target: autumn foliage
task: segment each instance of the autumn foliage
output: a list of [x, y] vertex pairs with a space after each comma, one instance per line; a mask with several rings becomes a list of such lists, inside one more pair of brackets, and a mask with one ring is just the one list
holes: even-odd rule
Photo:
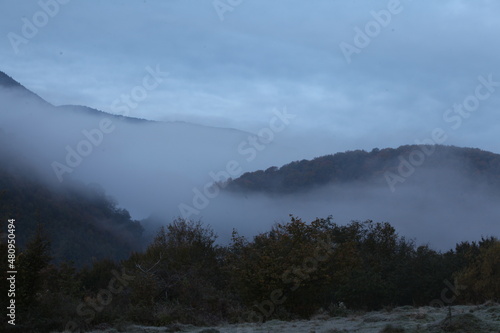
[[[66, 262], [56, 265], [50, 262], [49, 242], [45, 233], [37, 232], [19, 256], [19, 271], [26, 272], [24, 286], [18, 295], [21, 316], [31, 325], [44, 329], [62, 329], [68, 321], [74, 321], [86, 329], [105, 323], [133, 322], [151, 325], [165, 325], [178, 322], [207, 325], [223, 322], [263, 321], [275, 318], [286, 319], [307, 318], [321, 309], [336, 315], [354, 310], [370, 310], [388, 306], [439, 304], [442, 300], [443, 290], [454, 283], [460, 292], [453, 297], [453, 304], [498, 301], [500, 293], [500, 240], [486, 237], [479, 242], [461, 242], [455, 249], [444, 253], [435, 251], [426, 246], [416, 246], [414, 242], [401, 237], [389, 223], [378, 223], [371, 221], [353, 221], [345, 225], [336, 224], [331, 217], [307, 222], [291, 215], [289, 223], [275, 224], [269, 231], [247, 239], [234, 230], [231, 242], [226, 245], [217, 244], [214, 231], [200, 222], [178, 219], [160, 229], [152, 242], [144, 252], [137, 252], [119, 263], [108, 260], [95, 261], [93, 265], [78, 269]], [[130, 281], [104, 305], [102, 297], [119, 270], [127, 273]], [[95, 307], [92, 316], [80, 316], [79, 307], [88, 311]]]

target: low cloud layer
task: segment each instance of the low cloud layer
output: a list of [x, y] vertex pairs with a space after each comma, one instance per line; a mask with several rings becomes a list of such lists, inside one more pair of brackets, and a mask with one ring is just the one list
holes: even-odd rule
[[305, 193], [292, 194], [280, 196], [271, 196], [260, 194], [243, 194], [225, 193], [211, 202], [209, 207], [203, 212], [203, 220], [223, 233], [223, 239], [228, 240], [230, 235], [227, 225], [233, 224], [243, 235], [251, 236], [257, 232], [266, 232], [274, 222], [288, 222], [290, 213], [311, 222], [315, 218], [325, 218], [331, 215], [337, 224], [345, 224], [353, 220], [363, 221], [369, 219], [378, 222], [389, 222], [394, 226], [399, 234], [415, 241], [417, 245], [428, 244], [433, 248], [443, 250], [454, 248], [455, 244], [462, 241], [480, 240], [481, 237], [498, 236], [500, 232], [498, 221], [500, 210], [497, 204], [499, 193], [493, 194], [488, 187], [464, 178], [458, 170], [431, 169], [421, 166], [406, 183], [400, 185], [393, 193], [382, 178], [378, 184], [350, 184], [325, 186]]

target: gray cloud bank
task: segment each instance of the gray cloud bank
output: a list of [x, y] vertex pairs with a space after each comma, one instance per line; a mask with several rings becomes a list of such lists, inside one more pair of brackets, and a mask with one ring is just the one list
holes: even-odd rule
[[[486, 0], [471, 2], [452, 0], [436, 2], [394, 1], [316, 1], [312, 3], [301, 1], [245, 1], [226, 13], [222, 22], [211, 2], [181, 1], [106, 1], [72, 1], [60, 6], [59, 12], [15, 53], [7, 36], [10, 32], [21, 34], [24, 18], [31, 20], [41, 9], [39, 4], [7, 0], [0, 4], [2, 15], [0, 30], [4, 35], [0, 52], [3, 69], [54, 104], [76, 104], [87, 105], [109, 112], [112, 100], [135, 85], [147, 65], [158, 64], [171, 74], [164, 84], [130, 115], [155, 120], [176, 120], [254, 131], [265, 125], [275, 107], [285, 105], [301, 118], [292, 129], [297, 136], [310, 137], [320, 132], [342, 150], [403, 145], [424, 137], [435, 127], [443, 124], [442, 114], [455, 103], [459, 103], [473, 90], [478, 76], [492, 74], [499, 80], [498, 63], [500, 44], [494, 42], [500, 29], [500, 3]], [[500, 94], [494, 94], [450, 139], [450, 144], [473, 146], [500, 153], [494, 134], [498, 133]], [[386, 25], [379, 24], [379, 32], [347, 63], [340, 46], [342, 42], [355, 46], [359, 31], [365, 32], [376, 15], [388, 10], [390, 3], [397, 3], [398, 13], [393, 14]]]

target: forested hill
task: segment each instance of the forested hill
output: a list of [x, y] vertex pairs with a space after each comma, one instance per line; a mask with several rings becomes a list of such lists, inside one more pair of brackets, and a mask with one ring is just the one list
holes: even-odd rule
[[[23, 96], [22, 100], [20, 101], [20, 105], [28, 105], [34, 101], [42, 105], [47, 106], [51, 106], [51, 104], [46, 101], [39, 96], [23, 86], [18, 82], [8, 75], [1, 71], [0, 72], [0, 88], [6, 90], [10, 90], [19, 94]], [[3, 99], [1, 102], [4, 103]]]
[[6, 135], [0, 129], [0, 225], [3, 230], [7, 230], [6, 225], [8, 219], [15, 219], [15, 225], [16, 245], [20, 251], [33, 236], [39, 224], [51, 244], [51, 254], [55, 262], [72, 261], [78, 266], [89, 264], [93, 261], [106, 258], [117, 260], [127, 258], [131, 252], [140, 249], [143, 229], [139, 222], [132, 220], [129, 214], [126, 210], [118, 208], [114, 202], [107, 197], [99, 187], [76, 184], [69, 186], [53, 188], [42, 181], [31, 168], [14, 156], [18, 155], [8, 151]]
[[6, 74], [1, 71], [0, 72], [0, 86], [3, 87], [9, 88], [22, 87], [19, 83]]
[[269, 193], [292, 193], [306, 190], [319, 186], [330, 184], [343, 184], [352, 182], [371, 183], [387, 183], [388, 178], [392, 181], [402, 180], [411, 182], [413, 177], [406, 177], [414, 169], [415, 173], [422, 169], [431, 170], [435, 172], [453, 172], [476, 183], [484, 183], [500, 189], [500, 155], [478, 149], [439, 145], [429, 146], [406, 145], [398, 148], [374, 149], [370, 152], [362, 150], [348, 151], [320, 157], [310, 160], [295, 161], [280, 167], [271, 167], [266, 170], [261, 170], [247, 173], [225, 184], [228, 190], [249, 192], [254, 191]]

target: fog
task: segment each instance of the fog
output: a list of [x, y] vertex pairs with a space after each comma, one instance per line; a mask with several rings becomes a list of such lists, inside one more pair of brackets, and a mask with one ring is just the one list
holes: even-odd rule
[[[400, 235], [415, 239], [418, 244], [428, 244], [437, 249], [447, 250], [462, 240], [478, 240], [481, 236], [500, 235], [498, 198], [481, 185], [464, 179], [460, 170], [432, 170], [422, 165], [407, 182], [397, 185], [396, 191], [392, 192], [382, 176], [378, 182], [367, 184], [345, 184], [312, 189], [304, 193], [276, 196], [231, 193], [211, 186], [215, 180], [223, 180], [228, 176], [237, 177], [244, 172], [281, 165], [295, 160], [317, 156], [323, 153], [335, 153], [339, 147], [332, 145], [318, 149], [318, 141], [326, 139], [320, 134], [310, 140], [287, 133], [294, 120], [282, 116], [291, 112], [284, 109], [275, 111], [275, 118], [269, 120], [269, 126], [262, 129], [260, 139], [251, 133], [230, 129], [210, 127], [178, 122], [154, 122], [116, 116], [80, 107], [55, 107], [40, 100], [23, 89], [0, 89], [0, 127], [8, 136], [11, 149], [32, 165], [46, 182], [57, 188], [76, 180], [88, 184], [97, 183], [137, 220], [154, 215], [167, 223], [178, 216], [201, 220], [215, 229], [222, 243], [228, 242], [233, 228], [249, 237], [269, 230], [275, 222], [289, 221], [289, 213], [308, 221], [332, 215], [336, 223], [345, 224], [352, 220], [370, 220], [390, 222]], [[150, 222], [143, 225], [150, 233], [160, 226]], [[74, 156], [75, 151], [83, 152], [79, 158]], [[91, 146], [81, 143], [93, 141]]]
[[[292, 137], [287, 131], [293, 120], [285, 117], [292, 117], [285, 107], [275, 110], [267, 125], [260, 130], [261, 137], [257, 139], [255, 134], [231, 129], [210, 127], [180, 122], [154, 122], [112, 115], [82, 107], [55, 107], [39, 99], [23, 89], [0, 89], [0, 126], [7, 134], [12, 145], [18, 147], [19, 154], [32, 163], [47, 182], [57, 185], [73, 180], [99, 184], [136, 218], [140, 219], [164, 207], [172, 207], [172, 214], [180, 214], [178, 204], [192, 200], [194, 188], [214, 181], [210, 173], [235, 177], [245, 172], [282, 164], [301, 158], [318, 156], [327, 152], [314, 148], [315, 140], [305, 144], [300, 136]], [[231, 167], [228, 174], [228, 162]]]
[[496, 236], [500, 234], [498, 192], [494, 194], [488, 186], [464, 179], [460, 172], [440, 169], [438, 170], [421, 167], [405, 184], [399, 184], [395, 192], [391, 192], [384, 178], [374, 184], [353, 184], [331, 185], [313, 189], [305, 193], [283, 195], [241, 194], [225, 193], [211, 202], [209, 207], [203, 212], [203, 220], [213, 225], [219, 230], [225, 230], [222, 238], [229, 239], [231, 230], [226, 227], [227, 221], [236, 227], [241, 234], [250, 237], [257, 232], [266, 232], [274, 222], [290, 222], [289, 214], [300, 217], [305, 221], [332, 216], [334, 222], [343, 225], [353, 220], [383, 222], [388, 222], [395, 227], [398, 234], [414, 241], [419, 245], [429, 244], [434, 249], [447, 250], [454, 247], [460, 241], [480, 240], [482, 236]]

